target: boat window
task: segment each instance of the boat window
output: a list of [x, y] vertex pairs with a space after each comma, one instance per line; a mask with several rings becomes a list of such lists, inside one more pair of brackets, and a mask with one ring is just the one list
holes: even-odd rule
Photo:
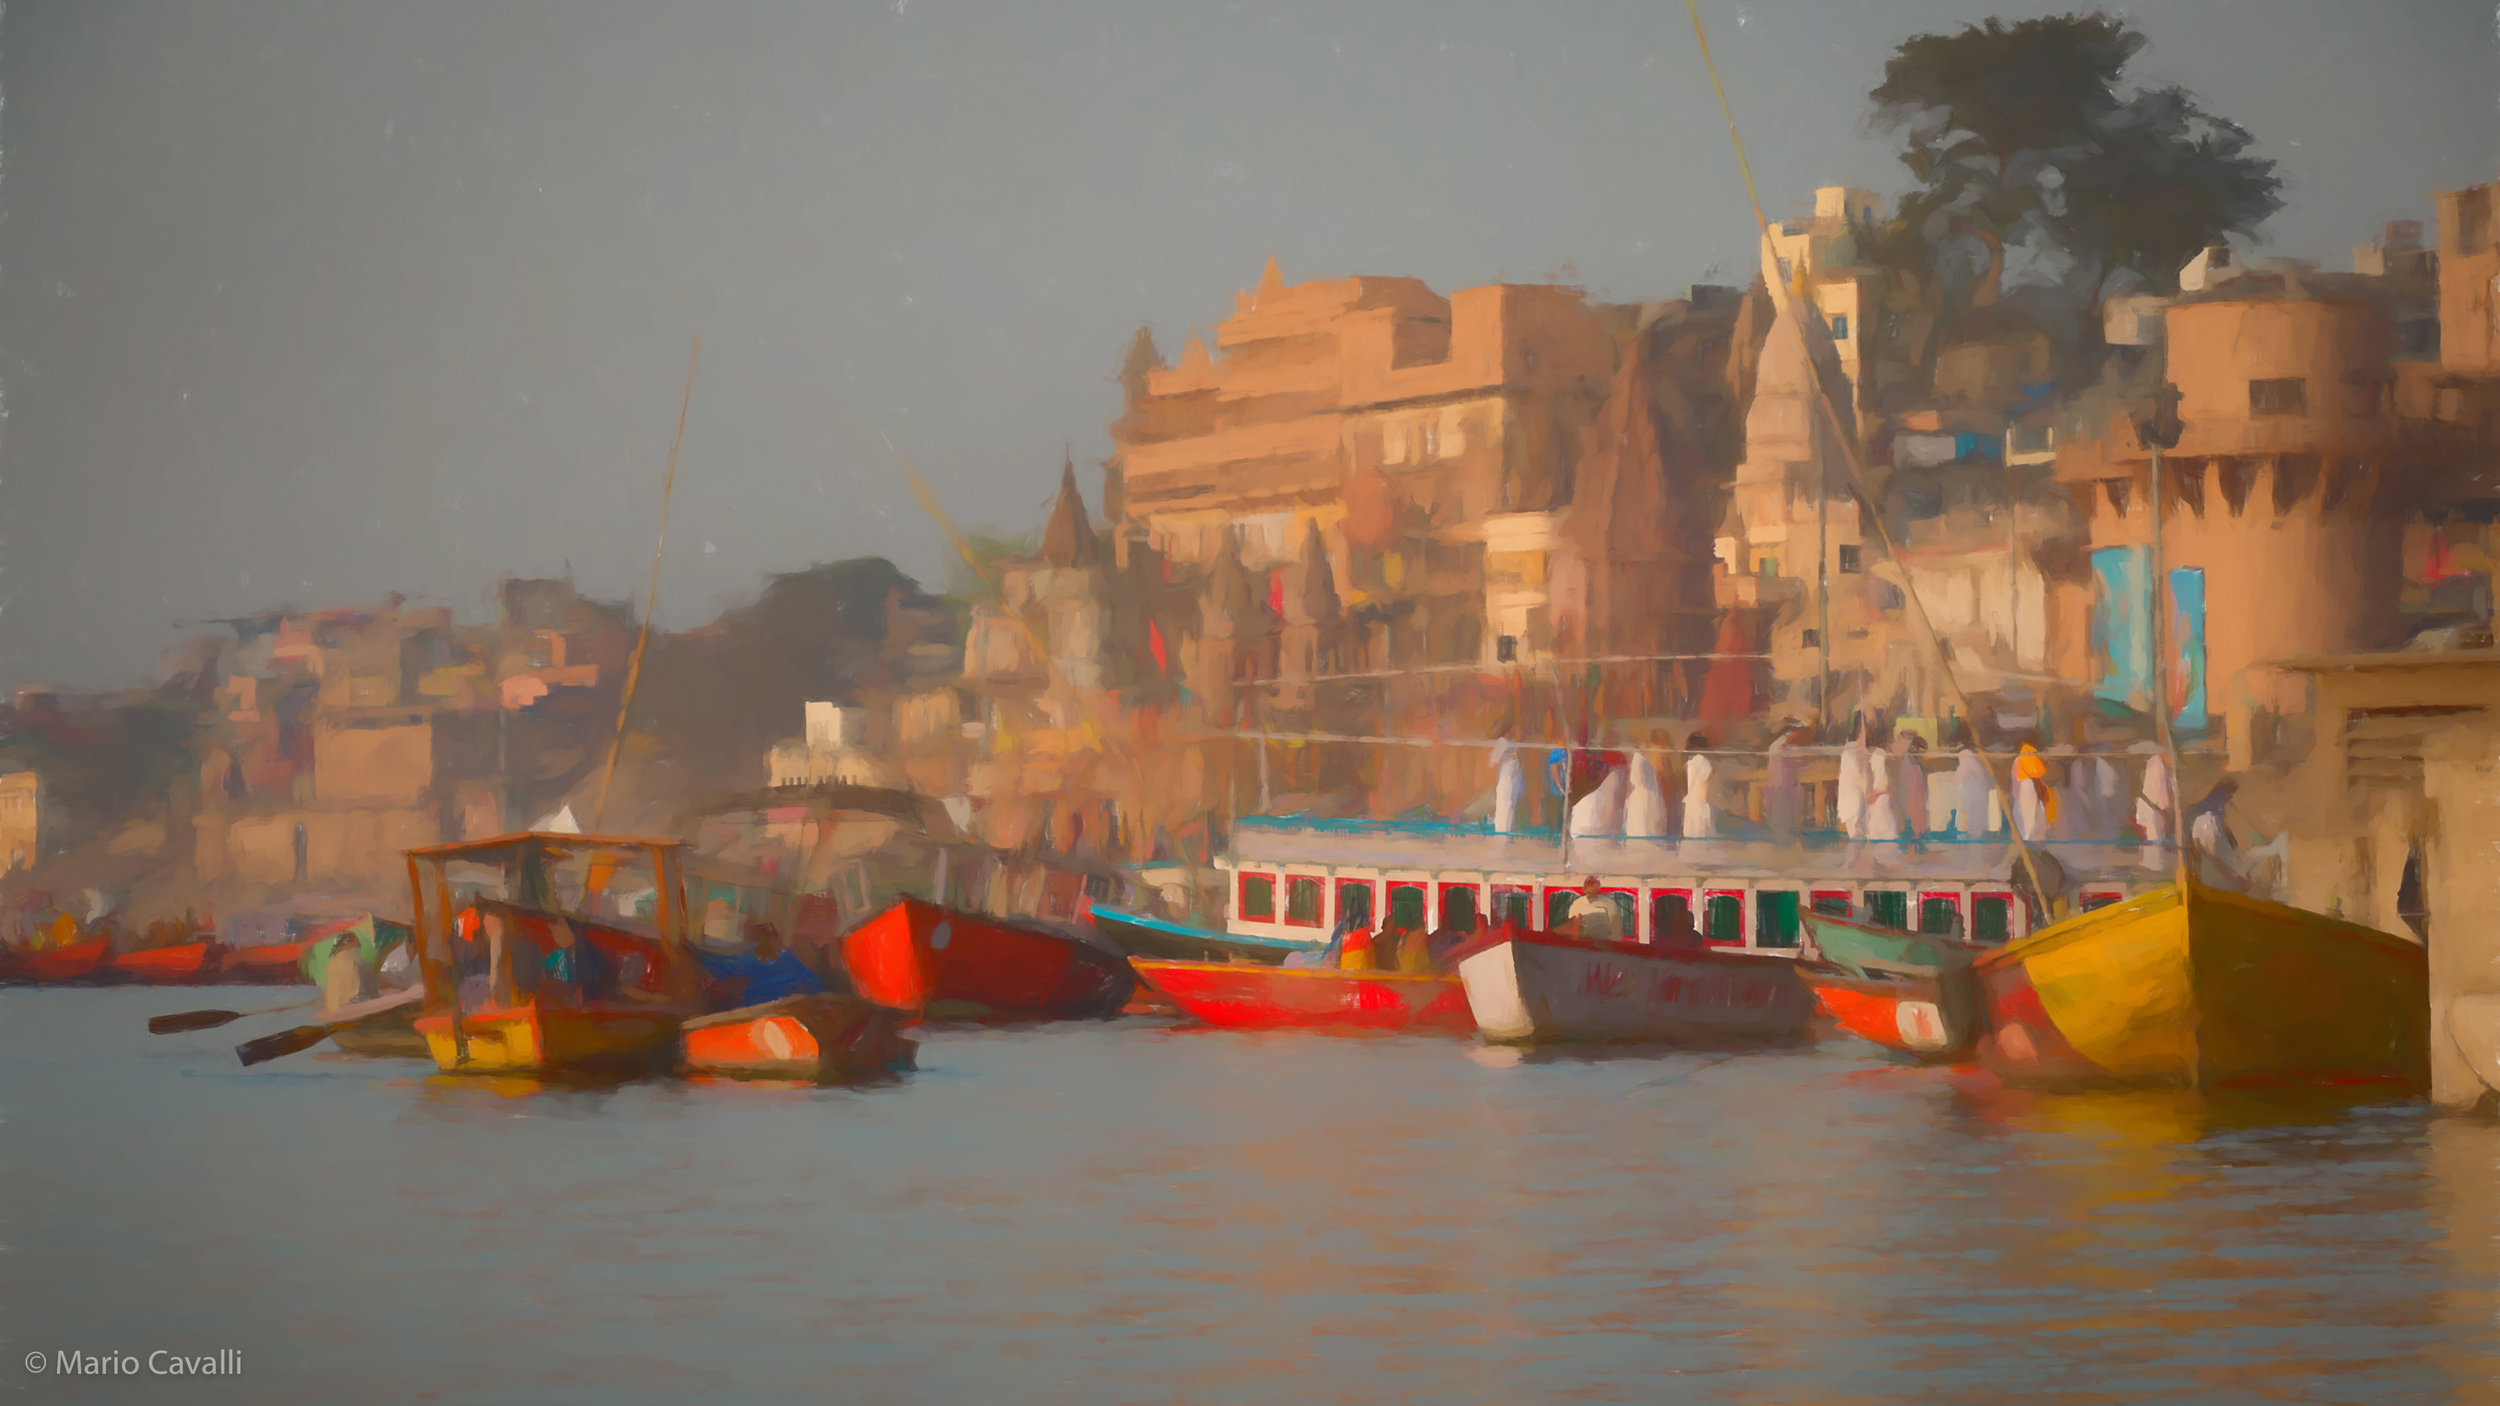
[[1420, 884], [1393, 884], [1389, 890], [1388, 913], [1388, 927], [1404, 930], [1422, 929], [1425, 922], [1426, 894]]
[[1909, 926], [1908, 893], [1900, 891], [1868, 891], [1867, 898], [1870, 920], [1873, 925], [1898, 930], [1907, 930]]
[[1690, 896], [1685, 892], [1653, 892], [1650, 901], [1650, 940], [1654, 942], [1668, 942], [1674, 935], [1691, 930], [1693, 917]]
[[1445, 929], [1463, 932], [1473, 932], [1478, 925], [1477, 892], [1474, 886], [1465, 884], [1446, 884], [1441, 889], [1440, 926]]
[[1973, 903], [1972, 937], [1975, 942], [1992, 945], [2003, 944], [2010, 935], [2010, 898], [2000, 895], [1975, 896]]
[[1575, 890], [1563, 888], [1551, 888], [1546, 892], [1544, 929], [1549, 932], [1560, 930], [1569, 919], [1571, 907], [1578, 895]]
[[1707, 896], [1705, 910], [1705, 936], [1709, 942], [1741, 945], [1744, 940], [1744, 915], [1742, 895], [1737, 893], [1714, 893]]
[[1341, 924], [1350, 922], [1352, 927], [1366, 929], [1370, 928], [1373, 890], [1370, 881], [1340, 880], [1337, 887], [1339, 920]]
[[1957, 935], [1961, 927], [1958, 900], [1952, 895], [1930, 895], [1922, 898], [1919, 913], [1919, 930], [1922, 934], [1951, 936]]
[[1274, 877], [1267, 875], [1244, 873], [1239, 878], [1239, 916], [1246, 921], [1273, 922], [1275, 915]]
[[1800, 917], [1800, 894], [1795, 891], [1764, 890], [1756, 892], [1757, 944], [1767, 948], [1791, 948], [1798, 944]]
[[1290, 924], [1305, 926], [1318, 926], [1322, 923], [1324, 904], [1324, 891], [1322, 881], [1316, 877], [1295, 876], [1288, 879], [1287, 902], [1285, 921]]
[[1512, 925], [1524, 929], [1533, 928], [1534, 912], [1533, 894], [1528, 890], [1514, 887], [1496, 887], [1493, 893], [1493, 919], [1496, 923]]
[[1828, 916], [1847, 918], [1851, 911], [1850, 896], [1845, 892], [1827, 892], [1815, 892], [1811, 905], [1814, 912]]

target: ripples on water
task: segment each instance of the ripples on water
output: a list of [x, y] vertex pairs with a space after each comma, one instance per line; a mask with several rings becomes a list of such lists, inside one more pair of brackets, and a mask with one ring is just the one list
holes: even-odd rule
[[[2500, 1279], [2494, 1187], [2500, 1128], [2330, 1097], [2224, 1100], [2181, 1094], [2021, 1095], [1973, 1075], [1891, 1066], [1846, 1043], [1737, 1056], [1639, 1050], [1583, 1059], [1482, 1049], [1460, 1040], [1249, 1036], [1142, 1021], [924, 1033], [919, 1073], [870, 1090], [666, 1082], [550, 1089], [323, 1054], [240, 1070], [230, 1047], [284, 1018], [152, 1039], [142, 1022], [204, 992], [0, 991], [0, 1383], [30, 1399], [996, 1402], [2230, 1400], [2494, 1400]], [[239, 1382], [54, 1383], [25, 1376], [24, 1355], [53, 1348], [245, 1352]]]

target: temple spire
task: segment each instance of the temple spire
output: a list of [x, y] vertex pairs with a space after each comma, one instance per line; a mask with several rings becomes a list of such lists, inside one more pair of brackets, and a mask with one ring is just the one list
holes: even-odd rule
[[1043, 535], [1040, 553], [1047, 564], [1061, 568], [1092, 565], [1096, 554], [1096, 535], [1086, 513], [1075, 478], [1071, 450], [1063, 454], [1063, 474], [1061, 486]]
[[1271, 253], [1266, 262], [1253, 296], [1254, 305], [1265, 300], [1272, 295], [1280, 294], [1286, 290], [1277, 258]]

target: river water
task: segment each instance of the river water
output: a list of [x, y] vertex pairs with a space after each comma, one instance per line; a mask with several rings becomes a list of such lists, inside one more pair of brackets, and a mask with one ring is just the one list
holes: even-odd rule
[[[282, 993], [0, 990], [0, 1390], [43, 1401], [1611, 1402], [2500, 1400], [2500, 1126], [2434, 1118], [2416, 1104], [2013, 1093], [1973, 1074], [1892, 1066], [1848, 1043], [1740, 1056], [1634, 1051], [1597, 1058], [1524, 1057], [1452, 1039], [1236, 1035], [1151, 1020], [926, 1032], [917, 1073], [855, 1090], [659, 1081], [566, 1090], [433, 1075], [430, 1066], [310, 1054], [243, 1071], [230, 1048], [285, 1016], [174, 1038], [143, 1033], [149, 1013], [280, 1000]], [[59, 1379], [61, 1348], [99, 1354], [242, 1352], [237, 1379]]]

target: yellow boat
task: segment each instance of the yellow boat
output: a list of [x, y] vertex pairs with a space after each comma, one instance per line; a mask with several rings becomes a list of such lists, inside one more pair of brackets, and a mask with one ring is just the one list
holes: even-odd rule
[[681, 1021], [698, 1011], [695, 965], [686, 951], [681, 845], [670, 840], [527, 833], [410, 851], [408, 858], [415, 919], [412, 927], [428, 995], [413, 1028], [440, 1069], [454, 1073], [517, 1074], [656, 1066], [673, 1054]]
[[1978, 1050], [1981, 1063], [2009, 1078], [2035, 1082], [2227, 1087], [2257, 1084], [2367, 1082], [2414, 1088], [2427, 1086], [2429, 1011], [2426, 954], [2419, 942], [2183, 878], [2180, 882], [2059, 922], [1975, 960], [1987, 1025]]

